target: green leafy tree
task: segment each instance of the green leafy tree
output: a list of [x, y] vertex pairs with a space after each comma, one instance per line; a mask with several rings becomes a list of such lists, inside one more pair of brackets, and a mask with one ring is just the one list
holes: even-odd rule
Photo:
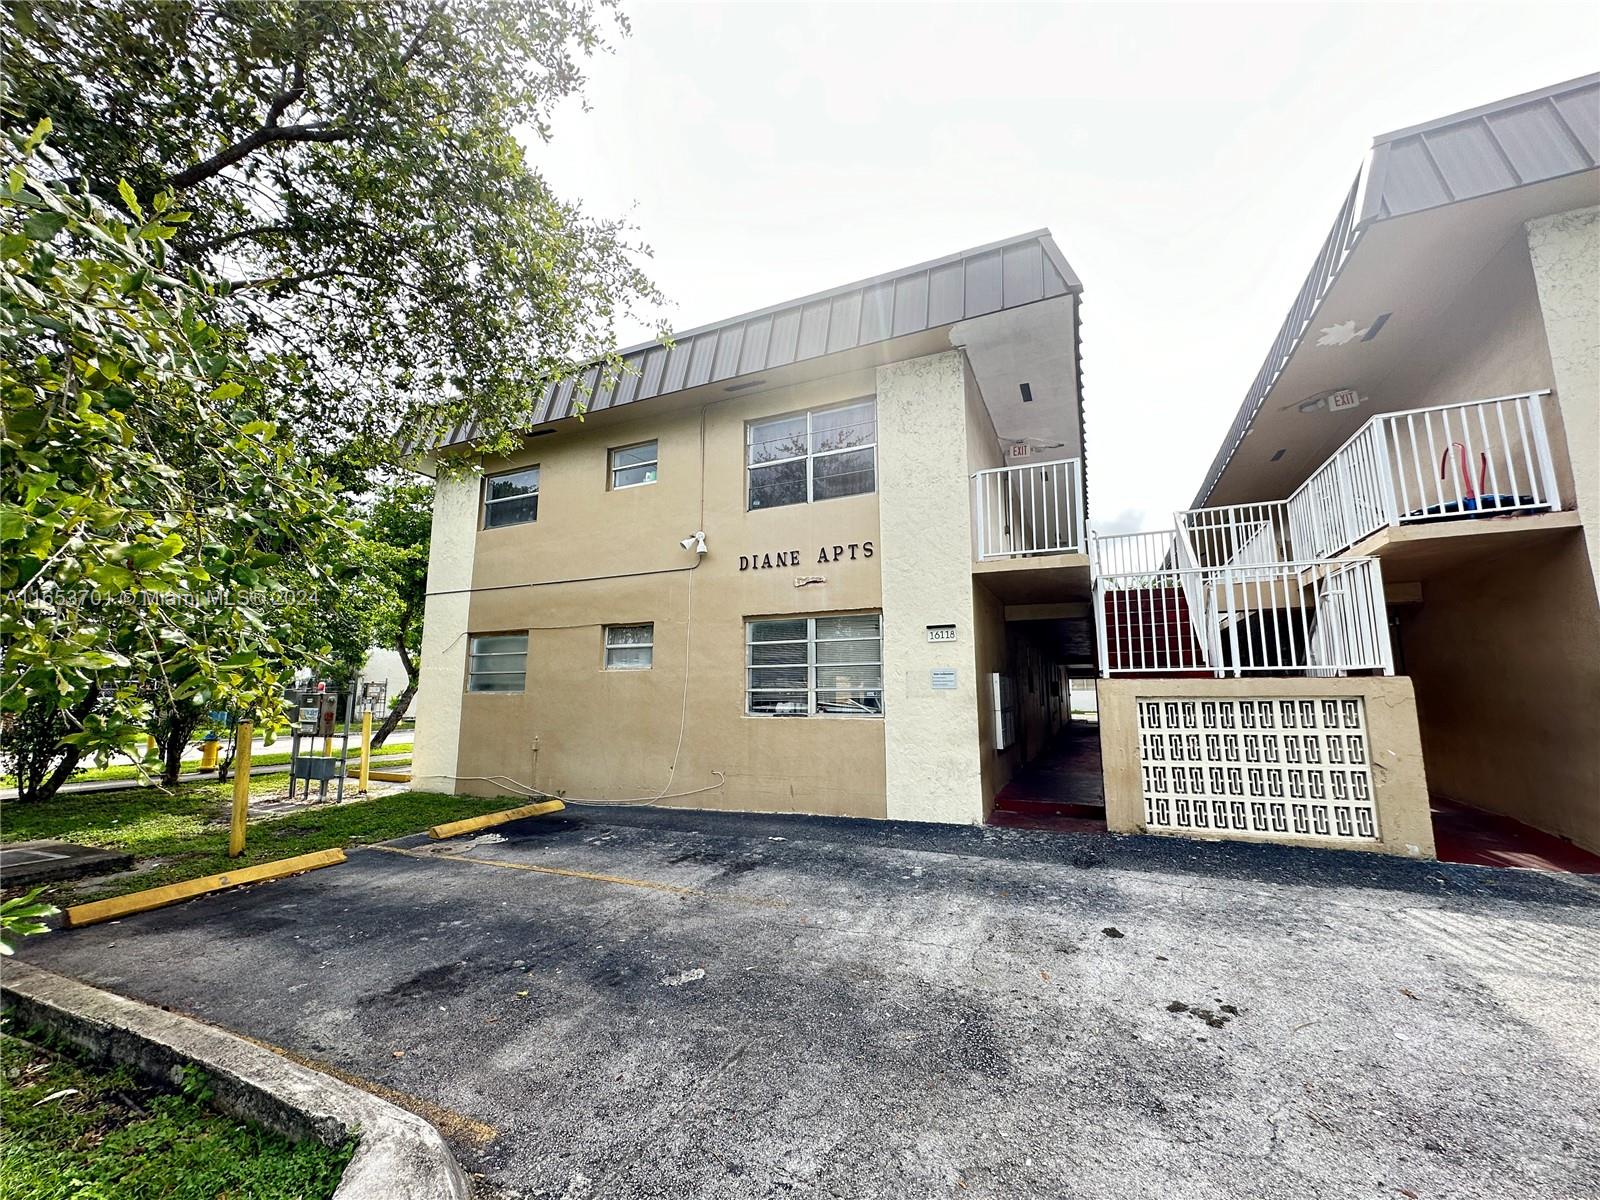
[[[339, 528], [332, 491], [267, 413], [275, 363], [249, 353], [241, 336], [217, 321], [223, 293], [195, 270], [175, 270], [166, 247], [188, 216], [163, 192], [144, 205], [126, 182], [119, 189], [123, 212], [47, 182], [62, 175], [61, 163], [41, 147], [47, 121], [25, 138], [5, 138], [0, 209], [0, 601], [0, 732], [37, 733], [56, 721], [65, 773], [86, 754], [106, 758], [156, 726], [175, 745], [179, 727], [216, 708], [270, 724], [281, 718], [281, 674], [300, 651], [293, 643], [295, 595], [281, 586], [285, 579], [322, 578], [325, 547]], [[22, 779], [25, 797], [45, 797], [66, 777], [60, 764]], [[163, 748], [173, 777], [181, 752]]]
[[26, 893], [0, 903], [0, 955], [10, 956], [15, 953], [16, 943], [20, 938], [50, 932], [45, 918], [59, 914], [60, 909], [39, 898], [44, 889], [41, 885]]
[[554, 106], [582, 89], [582, 62], [627, 28], [612, 0], [320, 0], [316, 3], [37, 0], [7, 7], [0, 30], [21, 131], [53, 116], [63, 173], [108, 201], [124, 177], [140, 196], [170, 191], [193, 216], [168, 238], [171, 258], [234, 282], [223, 311], [288, 367], [272, 381], [274, 407], [354, 482], [374, 455], [393, 457], [393, 437], [471, 419], [494, 448], [507, 449], [541, 386], [607, 354], [616, 315], [655, 296], [621, 222], [593, 218], [558, 197], [530, 165], [518, 135], [548, 138]]
[[379, 493], [364, 524], [368, 559], [383, 590], [380, 602], [373, 609], [378, 644], [397, 651], [408, 680], [399, 695], [388, 698], [392, 706], [373, 736], [373, 746], [381, 746], [398, 726], [416, 695], [431, 531], [433, 491], [432, 482], [391, 481]]

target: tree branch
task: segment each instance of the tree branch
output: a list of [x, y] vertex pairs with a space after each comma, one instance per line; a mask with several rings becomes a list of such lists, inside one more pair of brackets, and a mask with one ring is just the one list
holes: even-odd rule
[[264, 126], [209, 158], [167, 178], [167, 185], [176, 190], [189, 188], [212, 177], [264, 147], [275, 143], [334, 142], [349, 140], [356, 132], [348, 127], [331, 125], [327, 122], [313, 122], [299, 125], [276, 125]]
[[380, 282], [377, 277], [370, 274], [343, 268], [331, 268], [325, 270], [284, 275], [274, 275], [252, 280], [229, 281], [233, 292], [258, 288], [271, 288], [295, 286], [325, 279], [347, 277], [365, 279], [375, 282]]
[[198, 252], [207, 253], [220, 249], [236, 241], [263, 237], [278, 234], [292, 234], [300, 231], [299, 227], [287, 224], [270, 224], [236, 230], [194, 244], [193, 249]]
[[297, 58], [293, 65], [293, 77], [291, 85], [275, 96], [270, 105], [264, 123], [264, 127], [277, 127], [284, 113], [290, 105], [300, 100], [306, 89], [303, 61]]

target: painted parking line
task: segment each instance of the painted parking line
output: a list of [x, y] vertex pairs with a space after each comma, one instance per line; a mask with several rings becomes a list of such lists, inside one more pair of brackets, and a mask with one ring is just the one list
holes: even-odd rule
[[386, 845], [369, 845], [363, 849], [383, 852], [429, 862], [445, 861], [485, 867], [507, 869], [664, 892], [681, 896], [701, 898], [767, 909], [786, 909], [792, 907], [789, 901], [779, 899], [738, 895], [733, 893], [713, 891], [655, 881], [591, 872], [468, 856], [464, 854], [424, 853]]

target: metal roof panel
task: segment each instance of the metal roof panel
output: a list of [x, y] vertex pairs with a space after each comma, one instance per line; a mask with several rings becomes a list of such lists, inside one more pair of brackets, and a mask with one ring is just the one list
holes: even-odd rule
[[826, 351], [831, 301], [819, 301], [804, 306], [801, 312], [800, 330], [797, 342], [796, 358], [802, 360], [818, 356]]
[[1483, 195], [1544, 182], [1595, 168], [1600, 151], [1600, 75], [1596, 73], [1377, 137], [1369, 157], [1251, 386], [1192, 504], [1204, 505], [1250, 427], [1282, 369], [1301, 342], [1318, 305], [1334, 283], [1364, 229], [1373, 223]]
[[964, 317], [964, 289], [965, 269], [961, 262], [946, 264], [929, 272], [928, 324], [935, 327], [956, 322]]
[[796, 306], [774, 315], [767, 364], [769, 368], [787, 365], [795, 361], [801, 315], [801, 309]]
[[1484, 118], [1496, 142], [1519, 180], [1547, 178], [1583, 169], [1587, 164], [1584, 153], [1553, 106], [1542, 105], [1529, 109]]
[[[592, 399], [592, 408], [615, 408], [687, 388], [841, 352], [1079, 290], [1082, 286], [1046, 229], [1040, 229], [675, 334], [672, 349], [653, 341], [618, 352], [630, 370], [612, 386], [602, 387]], [[575, 409], [573, 381], [546, 388], [531, 414], [535, 425], [571, 416]], [[473, 430], [457, 431], [450, 441], [470, 440]]]
[[1515, 186], [1520, 182], [1486, 123], [1479, 119], [1421, 137], [1452, 199], [1459, 200]]
[[772, 317], [765, 317], [749, 322], [745, 327], [744, 345], [741, 350], [739, 368], [739, 374], [750, 374], [758, 372], [765, 368], [766, 364], [772, 326]]
[[1007, 307], [1033, 302], [1043, 298], [1042, 256], [1037, 242], [1008, 248], [1003, 252], [1003, 298]]
[[895, 282], [892, 332], [895, 337], [922, 331], [928, 327], [928, 280], [926, 274], [920, 272], [900, 279]]
[[1000, 310], [1003, 304], [1002, 265], [1002, 254], [998, 251], [975, 256], [966, 261], [966, 296], [965, 315], [969, 318]]
[[832, 300], [828, 324], [827, 353], [833, 353], [852, 348], [858, 344], [861, 320], [862, 296], [861, 291], [853, 291]]
[[1600, 84], [1562, 96], [1552, 98], [1552, 104], [1592, 165], [1600, 160]]
[[741, 325], [732, 327], [719, 337], [716, 354], [711, 376], [714, 381], [730, 378], [738, 374], [738, 368], [746, 327]]

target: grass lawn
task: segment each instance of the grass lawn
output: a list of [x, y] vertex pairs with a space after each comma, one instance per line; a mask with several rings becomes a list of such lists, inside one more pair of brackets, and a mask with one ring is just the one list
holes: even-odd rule
[[64, 1050], [40, 1046], [7, 1033], [0, 1035], [0, 1117], [0, 1168], [6, 1200], [80, 1200], [119, 1197], [160, 1197], [169, 1200], [213, 1200], [222, 1196], [269, 1200], [319, 1200], [332, 1195], [354, 1147], [333, 1148], [309, 1141], [299, 1144], [208, 1107], [205, 1078], [196, 1072], [177, 1094], [144, 1087], [124, 1067], [108, 1070], [79, 1061]]
[[[141, 767], [130, 763], [115, 763], [104, 767], [80, 769], [72, 774], [70, 782], [110, 781], [135, 779], [141, 776]], [[290, 752], [286, 750], [259, 753], [252, 757], [252, 766], [285, 765], [290, 761]], [[391, 741], [373, 751], [375, 757], [411, 752], [412, 741]], [[200, 770], [200, 758], [183, 759], [182, 773], [190, 773]], [[159, 774], [159, 765], [148, 764], [143, 767], [144, 774], [152, 778]], [[16, 787], [16, 781], [14, 776], [0, 776], [0, 786]], [[359, 747], [352, 747], [350, 755], [352, 762], [359, 761]]]
[[[127, 850], [136, 857], [136, 871], [100, 884], [56, 884], [46, 892], [58, 904], [95, 900], [323, 849], [372, 843], [422, 831], [432, 825], [513, 807], [522, 800], [396, 791], [358, 802], [309, 808], [289, 815], [251, 820], [244, 854], [237, 860], [226, 855], [232, 783], [196, 782], [169, 789], [146, 788], [94, 793], [59, 794], [46, 803], [5, 803], [3, 841], [54, 839]], [[252, 776], [251, 795], [264, 800], [287, 793], [287, 773]]]

